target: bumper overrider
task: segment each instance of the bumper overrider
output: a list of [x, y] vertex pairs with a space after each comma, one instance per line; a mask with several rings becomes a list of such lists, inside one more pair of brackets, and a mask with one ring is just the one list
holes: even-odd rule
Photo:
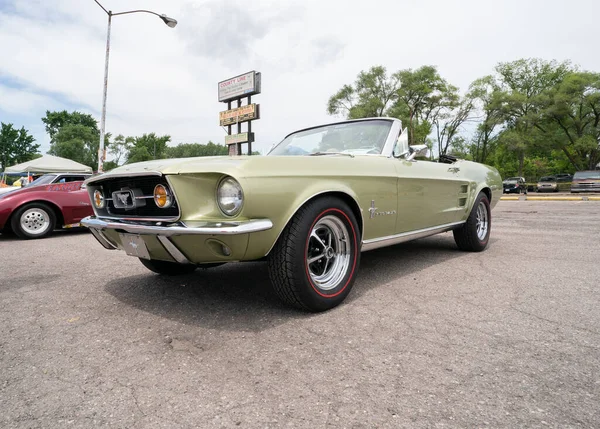
[[[178, 222], [163, 224], [159, 222], [143, 222], [113, 219], [105, 219], [93, 216], [82, 219], [81, 224], [89, 229], [100, 244], [107, 249], [117, 249], [126, 250], [128, 254], [145, 258], [168, 260], [180, 263], [200, 263], [207, 262], [241, 260], [246, 250], [248, 239], [248, 234], [268, 230], [274, 226], [270, 219], [256, 219], [237, 221], [199, 222]], [[134, 238], [132, 248], [128, 247], [129, 236]], [[137, 254], [140, 244], [145, 248]]]

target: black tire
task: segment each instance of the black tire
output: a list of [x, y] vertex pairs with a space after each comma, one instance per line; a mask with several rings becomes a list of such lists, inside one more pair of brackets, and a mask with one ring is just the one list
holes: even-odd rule
[[140, 262], [147, 268], [151, 271], [158, 274], [170, 276], [182, 275], [191, 273], [197, 269], [197, 265], [189, 264], [181, 264], [173, 262], [164, 261], [158, 260], [150, 260], [139, 258]]
[[[313, 312], [325, 311], [339, 305], [349, 293], [355, 280], [360, 261], [360, 231], [355, 216], [346, 203], [336, 197], [324, 197], [313, 201], [299, 209], [282, 233], [268, 257], [268, 265], [269, 275], [276, 295], [285, 303], [300, 309]], [[309, 258], [314, 260], [309, 264]], [[326, 281], [331, 276], [330, 281]]]
[[[455, 241], [460, 250], [466, 251], [479, 252], [484, 250], [488, 245], [491, 228], [491, 212], [489, 200], [484, 193], [480, 193], [477, 198], [470, 214], [465, 224], [460, 228], [453, 231]], [[480, 226], [480, 220], [484, 221], [482, 213], [479, 214], [482, 219], [478, 219], [478, 209], [485, 210], [485, 216], [486, 228], [484, 232], [480, 227], [484, 228], [482, 223]]]
[[44, 238], [52, 234], [56, 225], [56, 216], [52, 208], [43, 203], [28, 203], [18, 208], [11, 216], [11, 229], [19, 238], [26, 239], [35, 239]]

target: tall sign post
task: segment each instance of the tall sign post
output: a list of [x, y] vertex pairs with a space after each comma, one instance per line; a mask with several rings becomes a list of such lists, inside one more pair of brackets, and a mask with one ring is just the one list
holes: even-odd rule
[[[260, 105], [252, 103], [251, 96], [261, 93], [261, 72], [251, 71], [235, 77], [222, 81], [218, 83], [218, 102], [227, 103], [227, 110], [223, 111], [219, 113], [219, 122], [220, 126], [227, 126], [227, 134], [225, 138], [225, 143], [229, 148], [229, 155], [242, 155], [242, 144], [248, 143], [248, 155], [252, 155], [252, 142], [254, 142], [254, 134], [252, 131], [252, 121], [260, 118]], [[247, 123], [247, 130], [242, 133], [242, 124]], [[236, 102], [237, 106], [232, 108], [232, 102]], [[242, 99], [246, 99], [246, 104], [242, 105]], [[237, 125], [235, 134], [233, 127]]]

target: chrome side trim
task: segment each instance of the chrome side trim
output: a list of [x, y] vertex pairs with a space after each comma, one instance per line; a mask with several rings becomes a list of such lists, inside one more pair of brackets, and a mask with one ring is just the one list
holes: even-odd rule
[[84, 184], [94, 183], [94, 182], [113, 179], [114, 178], [127, 177], [150, 176], [162, 176], [161, 172], [151, 170], [150, 171], [142, 172], [130, 173], [126, 172], [122, 173], [108, 173], [95, 176], [84, 181]]
[[176, 246], [169, 238], [164, 236], [158, 235], [157, 238], [161, 243], [165, 249], [178, 263], [185, 264], [190, 264], [191, 262]]
[[190, 222], [186, 223], [180, 222], [172, 225], [162, 226], [134, 223], [130, 223], [123, 221], [107, 221], [93, 216], [84, 218], [81, 222], [82, 225], [93, 230], [101, 230], [110, 229], [123, 231], [136, 234], [140, 234], [159, 235], [167, 237], [177, 235], [233, 235], [257, 232], [267, 230], [273, 227], [272, 221], [268, 219], [259, 219], [243, 221], [203, 222]]
[[393, 245], [421, 238], [452, 230], [466, 222], [464, 221], [463, 221], [453, 223], [403, 233], [390, 236], [382, 237], [363, 241], [361, 251], [364, 252], [382, 247]]
[[90, 230], [90, 231], [100, 244], [104, 247], [109, 250], [116, 250], [117, 246], [113, 243], [105, 236], [101, 230], [91, 229]]

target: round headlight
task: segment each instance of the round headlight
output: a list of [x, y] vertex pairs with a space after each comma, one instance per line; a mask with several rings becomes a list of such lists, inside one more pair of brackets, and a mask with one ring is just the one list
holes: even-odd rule
[[104, 208], [105, 204], [105, 200], [101, 190], [95, 190], [93, 194], [93, 198], [95, 207], [99, 209], [100, 209]]
[[219, 207], [224, 214], [229, 216], [233, 216], [239, 213], [243, 204], [243, 192], [239, 183], [231, 177], [227, 177], [220, 182], [217, 189], [217, 200]]
[[164, 185], [159, 184], [155, 186], [154, 191], [154, 200], [156, 205], [160, 208], [167, 208], [171, 206], [173, 201], [172, 197], [170, 193]]

